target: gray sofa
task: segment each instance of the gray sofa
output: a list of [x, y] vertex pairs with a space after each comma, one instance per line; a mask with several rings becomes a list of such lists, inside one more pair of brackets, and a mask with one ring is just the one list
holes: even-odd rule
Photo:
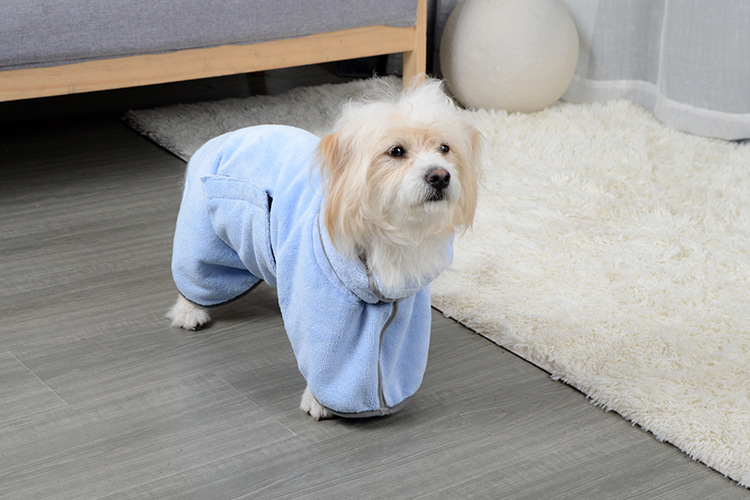
[[376, 3], [366, 0], [223, 0], [219, 3], [200, 0], [157, 0], [134, 2], [111, 0], [9, 0], [0, 4], [0, 101], [84, 92], [242, 73], [392, 53], [403, 53], [404, 82], [425, 71], [427, 0], [380, 0]]

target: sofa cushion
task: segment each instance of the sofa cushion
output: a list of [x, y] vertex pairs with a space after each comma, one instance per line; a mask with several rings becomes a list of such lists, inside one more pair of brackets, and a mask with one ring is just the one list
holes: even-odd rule
[[312, 34], [373, 25], [404, 27], [416, 25], [417, 0], [379, 0], [376, 8], [372, 0], [220, 0], [212, 2], [199, 0], [7, 0], [0, 3], [0, 66], [2, 70], [65, 64], [89, 60], [233, 44], [244, 44], [304, 36]]

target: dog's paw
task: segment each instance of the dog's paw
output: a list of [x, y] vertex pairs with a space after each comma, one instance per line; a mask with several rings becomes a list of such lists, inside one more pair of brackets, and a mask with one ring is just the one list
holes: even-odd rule
[[183, 328], [189, 330], [197, 330], [210, 321], [210, 316], [207, 310], [189, 301], [180, 295], [176, 302], [166, 315], [167, 318], [171, 320], [171, 327]]
[[312, 394], [308, 386], [305, 390], [300, 404], [300, 409], [309, 414], [318, 421], [325, 419], [333, 418], [333, 414], [319, 403]]

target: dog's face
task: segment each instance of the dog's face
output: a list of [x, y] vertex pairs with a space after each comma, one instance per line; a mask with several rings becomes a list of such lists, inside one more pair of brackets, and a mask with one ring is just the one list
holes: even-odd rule
[[400, 244], [417, 244], [426, 238], [446, 235], [471, 226], [476, 205], [479, 134], [461, 119], [459, 112], [437, 81], [429, 81], [397, 98], [351, 105], [345, 110], [334, 133], [323, 139], [320, 146], [320, 161], [327, 187], [326, 222], [332, 238], [345, 249], [354, 252], [357, 245], [362, 246], [378, 237]]

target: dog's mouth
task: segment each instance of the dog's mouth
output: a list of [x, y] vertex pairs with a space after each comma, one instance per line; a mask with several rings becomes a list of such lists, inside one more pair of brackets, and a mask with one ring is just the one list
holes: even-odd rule
[[446, 194], [444, 190], [434, 190], [428, 194], [425, 200], [426, 203], [431, 203], [443, 201], [446, 199]]

